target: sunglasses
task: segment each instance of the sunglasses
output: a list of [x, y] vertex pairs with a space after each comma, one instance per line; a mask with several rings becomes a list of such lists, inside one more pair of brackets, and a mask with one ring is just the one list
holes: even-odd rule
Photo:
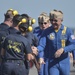
[[51, 19], [49, 20], [53, 22], [54, 20], [54, 22], [58, 22], [58, 20], [55, 20]]
[[45, 24], [47, 24], [47, 22], [42, 22], [44, 23], [40, 22], [38, 23], [42, 25]]

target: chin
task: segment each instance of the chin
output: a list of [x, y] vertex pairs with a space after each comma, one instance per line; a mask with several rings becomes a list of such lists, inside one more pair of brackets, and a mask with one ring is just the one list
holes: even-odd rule
[[58, 27], [56, 26], [54, 26], [54, 29], [58, 29]]

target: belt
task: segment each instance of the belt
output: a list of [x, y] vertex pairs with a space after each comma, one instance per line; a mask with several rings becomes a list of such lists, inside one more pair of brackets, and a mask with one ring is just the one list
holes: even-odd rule
[[18, 63], [24, 63], [24, 61], [22, 60], [3, 60], [3, 62], [7, 62]]

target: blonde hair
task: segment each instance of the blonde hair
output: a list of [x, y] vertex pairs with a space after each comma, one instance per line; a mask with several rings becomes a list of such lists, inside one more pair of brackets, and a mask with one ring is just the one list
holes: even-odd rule
[[49, 21], [49, 16], [46, 14], [48, 13], [42, 12], [38, 18], [38, 22], [43, 21]]

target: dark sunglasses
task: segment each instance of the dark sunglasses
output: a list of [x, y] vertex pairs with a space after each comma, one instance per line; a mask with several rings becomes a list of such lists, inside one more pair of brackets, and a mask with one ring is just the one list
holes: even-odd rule
[[51, 19], [49, 20], [53, 22], [54, 20], [54, 22], [58, 22], [58, 20], [55, 20]]
[[40, 22], [38, 23], [40, 24], [44, 25], [42, 24], [47, 24], [47, 22], [42, 22], [44, 23]]

